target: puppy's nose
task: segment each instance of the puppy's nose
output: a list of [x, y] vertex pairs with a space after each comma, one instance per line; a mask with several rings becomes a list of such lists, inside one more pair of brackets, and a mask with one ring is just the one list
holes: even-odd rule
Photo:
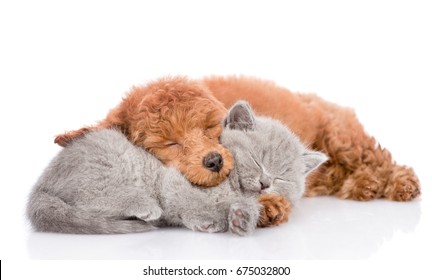
[[218, 172], [222, 169], [223, 165], [223, 159], [221, 155], [219, 153], [215, 152], [211, 152], [204, 157], [203, 161], [203, 165], [209, 170], [213, 172]]

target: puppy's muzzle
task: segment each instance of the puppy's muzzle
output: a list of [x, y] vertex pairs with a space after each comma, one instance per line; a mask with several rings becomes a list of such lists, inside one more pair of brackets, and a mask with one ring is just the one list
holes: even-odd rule
[[204, 157], [203, 162], [204, 167], [213, 172], [218, 172], [222, 169], [223, 165], [223, 159], [221, 155], [219, 153], [215, 152], [211, 152]]

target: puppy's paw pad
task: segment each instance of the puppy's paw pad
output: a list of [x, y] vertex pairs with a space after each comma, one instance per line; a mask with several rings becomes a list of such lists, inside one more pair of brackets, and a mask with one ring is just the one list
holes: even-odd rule
[[415, 174], [412, 168], [410, 168], [403, 166], [397, 166], [393, 171], [392, 177], [387, 187], [386, 186], [385, 196], [391, 200], [400, 201], [408, 201], [412, 200], [417, 197], [421, 194], [421, 189], [418, 177]]
[[259, 201], [262, 206], [260, 213], [260, 218], [258, 224], [259, 227], [265, 227], [276, 226], [288, 221], [288, 216], [291, 210], [291, 205], [287, 199], [283, 196], [274, 194], [264, 194], [259, 197]]
[[396, 190], [394, 197], [395, 200], [398, 201], [409, 201], [415, 198], [420, 195], [420, 189], [417, 185], [413, 184], [409, 184], [405, 185], [399, 185]]
[[379, 190], [379, 186], [377, 183], [371, 182], [371, 183], [367, 185], [360, 188], [359, 189], [357, 195], [357, 200], [364, 201], [368, 201], [377, 198], [379, 194], [378, 195]]

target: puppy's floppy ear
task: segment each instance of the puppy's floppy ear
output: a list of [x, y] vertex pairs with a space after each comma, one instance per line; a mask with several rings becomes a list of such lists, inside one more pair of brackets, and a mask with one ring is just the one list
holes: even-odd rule
[[328, 160], [328, 157], [323, 153], [315, 151], [307, 150], [302, 156], [303, 159], [305, 164], [305, 169], [304, 174], [306, 175], [308, 174], [317, 168], [322, 164]]
[[249, 130], [255, 130], [255, 119], [253, 111], [247, 102], [243, 101], [237, 101], [229, 111], [227, 116], [223, 122], [223, 126], [226, 128], [246, 131]]

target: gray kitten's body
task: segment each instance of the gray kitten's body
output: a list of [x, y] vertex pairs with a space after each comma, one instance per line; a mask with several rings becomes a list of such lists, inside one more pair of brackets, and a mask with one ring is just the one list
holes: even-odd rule
[[150, 153], [130, 143], [123, 134], [114, 130], [103, 130], [90, 133], [75, 141], [59, 153], [48, 166], [36, 184], [30, 196], [27, 211], [28, 216], [35, 230], [71, 233], [119, 233], [140, 232], [164, 225], [183, 226], [195, 230], [213, 232], [229, 230], [234, 233], [242, 235], [252, 232], [259, 218], [260, 206], [256, 198], [260, 193], [273, 192], [285, 195], [293, 204], [303, 195], [306, 175], [321, 164], [326, 158], [323, 154], [306, 149], [295, 136], [283, 125], [273, 120], [255, 116], [247, 104], [239, 101], [230, 111], [224, 122], [225, 128], [220, 141], [233, 152], [236, 164], [228, 179], [216, 187], [205, 189], [191, 185], [175, 168], [166, 167]]

